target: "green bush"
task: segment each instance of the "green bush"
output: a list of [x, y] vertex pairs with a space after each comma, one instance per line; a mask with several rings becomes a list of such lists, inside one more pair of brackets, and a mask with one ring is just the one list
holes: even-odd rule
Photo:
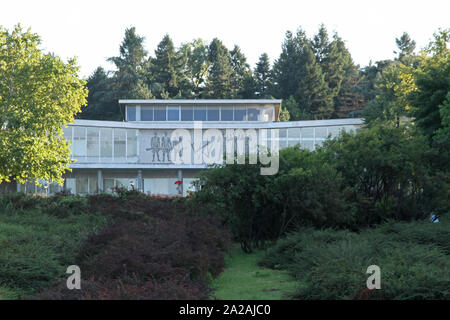
[[[0, 196], [0, 286], [3, 286], [16, 289], [24, 293], [29, 293], [47, 285], [51, 280], [64, 276], [67, 266], [74, 264], [76, 255], [84, 240], [89, 234], [97, 231], [106, 224], [107, 218], [94, 213], [90, 214], [68, 210], [61, 215], [62, 211], [53, 216], [54, 211], [48, 210], [49, 203], [74, 203], [73, 198], [69, 200], [32, 197], [18, 194]], [[66, 208], [70, 208], [69, 204]]]
[[[267, 267], [288, 270], [297, 281], [298, 287], [292, 298], [301, 299], [450, 299], [450, 261], [449, 244], [450, 230], [448, 220], [437, 224], [417, 222], [390, 222], [377, 228], [362, 230], [358, 233], [348, 231], [303, 229], [279, 240], [277, 244], [268, 250], [260, 264]], [[367, 290], [366, 281], [369, 276], [366, 272], [369, 265], [378, 265], [381, 270], [382, 290]]]
[[252, 246], [263, 247], [267, 241], [272, 241], [285, 233], [296, 228], [300, 225], [312, 225], [318, 227], [348, 227], [353, 224], [354, 212], [352, 205], [346, 202], [342, 187], [340, 174], [332, 167], [321, 159], [320, 154], [293, 147], [280, 151], [280, 168], [278, 174], [273, 176], [261, 175], [259, 164], [251, 165], [234, 164], [221, 166], [202, 172], [197, 183], [198, 190], [190, 200], [196, 206], [209, 207], [211, 211], [222, 216], [233, 232], [236, 240], [240, 242], [244, 251], [251, 252]]

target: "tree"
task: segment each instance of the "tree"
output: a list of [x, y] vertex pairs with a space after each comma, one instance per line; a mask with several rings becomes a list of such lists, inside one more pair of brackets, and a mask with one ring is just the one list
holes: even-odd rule
[[208, 60], [208, 46], [204, 43], [202, 39], [196, 39], [189, 43], [183, 44], [180, 48], [180, 52], [184, 53], [186, 59], [185, 70], [184, 72], [188, 80], [190, 89], [194, 98], [198, 98], [202, 97], [208, 75], [208, 72], [210, 64]]
[[294, 115], [296, 113], [310, 114], [315, 118], [327, 118], [331, 116], [333, 103], [325, 77], [313, 51], [311, 42], [300, 28], [294, 36], [291, 32], [287, 31], [285, 40], [282, 46], [282, 52], [279, 59], [275, 62], [273, 70], [275, 96], [286, 99], [293, 95], [300, 110], [291, 114], [293, 120], [297, 120]]
[[447, 46], [450, 41], [450, 29], [442, 30], [438, 33], [434, 35], [434, 39], [419, 58], [419, 65], [412, 75], [404, 74], [405, 77], [414, 76], [414, 84], [409, 96], [409, 100], [412, 106], [412, 113], [415, 117], [417, 124], [424, 134], [431, 140], [437, 130], [441, 128], [442, 124], [439, 106], [443, 104], [450, 89], [450, 50]]
[[230, 55], [228, 50], [218, 38], [214, 38], [209, 46], [208, 59], [210, 63], [210, 67], [205, 91], [207, 96], [211, 98], [222, 99], [227, 98], [231, 98], [233, 93], [231, 79], [234, 71], [231, 64]]
[[256, 83], [256, 95], [261, 98], [269, 98], [270, 94], [269, 92], [272, 86], [271, 69], [269, 59], [267, 53], [263, 53], [260, 57], [258, 61], [254, 70], [254, 76]]
[[43, 180], [63, 183], [63, 174], [69, 169], [67, 165], [71, 164], [69, 145], [62, 136], [64, 127], [73, 122], [75, 114], [81, 111], [81, 106], [86, 104], [87, 91], [84, 81], [78, 78], [79, 68], [74, 58], [65, 63], [58, 57], [50, 53], [44, 53], [39, 47], [41, 38], [29, 30], [24, 32], [18, 24], [11, 33], [0, 26], [0, 182], [14, 180], [20, 183], [24, 183], [28, 180]]
[[402, 60], [413, 55], [416, 45], [415, 41], [411, 39], [408, 33], [404, 32], [400, 38], [395, 39], [397, 47], [398, 47], [398, 51], [394, 51], [395, 54], [398, 54], [398, 60]]
[[82, 112], [78, 114], [77, 118], [84, 119], [107, 120], [115, 120], [117, 121], [122, 119], [119, 108], [117, 104], [116, 97], [113, 91], [114, 89], [112, 80], [107, 73], [102, 67], [98, 67], [87, 80], [87, 87], [89, 88], [89, 92], [87, 100], [87, 106], [82, 108]]
[[113, 90], [116, 96], [116, 100], [121, 99], [148, 99], [152, 97], [152, 94], [146, 83], [146, 67], [148, 64], [147, 53], [143, 46], [144, 37], [137, 35], [135, 27], [132, 27], [125, 30], [125, 35], [120, 47], [120, 52], [119, 56], [109, 58], [108, 61], [114, 63], [117, 69], [114, 73], [113, 79], [115, 88]]
[[151, 71], [154, 81], [159, 84], [160, 92], [157, 94], [160, 99], [162, 96], [161, 91], [167, 92], [168, 97], [171, 98], [181, 94], [181, 84], [183, 81], [183, 68], [186, 61], [182, 55], [177, 55], [174, 45], [170, 37], [166, 34], [158, 45], [155, 51], [155, 57], [152, 61], [151, 66]]
[[252, 78], [252, 75], [249, 64], [247, 63], [245, 55], [242, 52], [239, 46], [235, 45], [232, 51], [230, 51], [230, 57], [231, 65], [233, 70], [232, 79], [232, 89], [233, 91], [232, 96], [235, 98], [246, 98], [252, 93], [246, 92], [244, 96], [245, 87], [244, 89], [245, 82]]

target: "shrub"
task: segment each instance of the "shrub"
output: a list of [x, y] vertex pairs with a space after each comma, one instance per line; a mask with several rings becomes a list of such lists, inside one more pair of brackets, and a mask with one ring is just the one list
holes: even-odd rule
[[[287, 269], [299, 284], [293, 298], [302, 299], [450, 299], [450, 258], [448, 247], [450, 232], [448, 220], [437, 224], [426, 222], [390, 222], [374, 229], [363, 230], [359, 233], [347, 231], [303, 229], [282, 239], [268, 251], [261, 264], [270, 268]], [[378, 265], [381, 270], [382, 290], [368, 290], [365, 283], [369, 275], [366, 272], [368, 265]]]
[[64, 278], [58, 281], [50, 288], [29, 298], [38, 299], [206, 299], [211, 291], [208, 287], [210, 278], [218, 275], [224, 268], [224, 253], [230, 246], [230, 236], [227, 230], [223, 229], [218, 218], [188, 212], [185, 200], [153, 199], [134, 192], [124, 192], [122, 196], [97, 195], [88, 198], [89, 206], [112, 218], [111, 223], [99, 232], [91, 234], [84, 243], [75, 260], [82, 273], [82, 290], [71, 291], [66, 288]]

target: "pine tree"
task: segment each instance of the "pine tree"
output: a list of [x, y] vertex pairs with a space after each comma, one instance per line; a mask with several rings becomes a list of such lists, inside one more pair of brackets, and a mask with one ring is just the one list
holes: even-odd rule
[[242, 52], [239, 46], [235, 45], [232, 51], [230, 51], [230, 57], [231, 65], [233, 70], [232, 79], [232, 94], [233, 98], [247, 98], [251, 93], [247, 91], [248, 87], [244, 88], [245, 83], [249, 84], [252, 77], [252, 75], [249, 64], [247, 63], [245, 55]]
[[256, 84], [256, 95], [261, 98], [266, 98], [270, 97], [270, 90], [272, 86], [272, 81], [270, 65], [269, 58], [267, 53], [263, 53], [260, 57], [258, 61], [254, 70], [254, 76]]
[[182, 55], [177, 55], [173, 42], [168, 34], [166, 34], [158, 45], [155, 51], [155, 57], [152, 61], [150, 69], [154, 81], [160, 85], [156, 87], [159, 91], [155, 93], [160, 99], [165, 91], [169, 97], [172, 98], [180, 94], [182, 87], [182, 83], [184, 79], [183, 69], [186, 62]]
[[77, 117], [81, 119], [104, 120], [121, 120], [120, 111], [113, 90], [114, 88], [112, 79], [108, 77], [108, 75], [102, 67], [98, 67], [87, 80], [87, 86], [89, 90], [86, 107], [82, 108], [82, 112]]
[[215, 38], [212, 41], [209, 47], [208, 59], [210, 63], [210, 67], [206, 87], [206, 93], [207, 97], [219, 99], [227, 98], [231, 98], [233, 93], [232, 81], [231, 80], [233, 74], [233, 70], [230, 59], [230, 55], [228, 50], [219, 39]]
[[144, 38], [136, 34], [135, 26], [130, 28], [126, 29], [124, 38], [120, 47], [120, 52], [119, 56], [109, 58], [108, 61], [114, 63], [117, 69], [114, 73], [113, 81], [114, 81], [116, 89], [115, 90], [116, 99], [132, 99], [147, 98], [152, 96], [151, 91], [145, 83], [145, 67], [147, 64], [147, 53], [143, 46]]
[[398, 54], [398, 60], [402, 60], [413, 55], [416, 45], [415, 41], [411, 39], [408, 33], [404, 32], [400, 38], [395, 39], [397, 47], [398, 47], [398, 51], [394, 51], [394, 54]]

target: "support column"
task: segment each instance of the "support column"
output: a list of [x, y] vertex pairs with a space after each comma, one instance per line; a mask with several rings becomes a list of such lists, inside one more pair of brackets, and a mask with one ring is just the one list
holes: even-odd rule
[[98, 193], [102, 193], [104, 191], [103, 188], [103, 179], [102, 170], [98, 170], [97, 173], [97, 178], [98, 186], [97, 184], [98, 189]]
[[142, 170], [138, 170], [137, 179], [137, 188], [140, 192], [144, 192], [143, 187], [143, 179]]
[[[178, 193], [179, 195], [183, 195], [183, 183], [182, 183], [178, 185]], [[182, 171], [180, 168], [178, 171], [178, 180], [182, 182], [183, 182]]]

